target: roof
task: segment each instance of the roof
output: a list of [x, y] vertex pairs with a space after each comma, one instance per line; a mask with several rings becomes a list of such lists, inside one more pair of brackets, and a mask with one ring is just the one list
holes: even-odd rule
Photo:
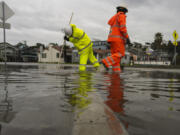
[[63, 47], [56, 46], [52, 46], [52, 48], [57, 49], [55, 50], [61, 51], [61, 48]]
[[[9, 47], [15, 49], [13, 50], [17, 50], [18, 49], [14, 46], [6, 42], [6, 47]], [[0, 43], [0, 48], [3, 49], [4, 49], [4, 43], [2, 43], [4, 42]]]

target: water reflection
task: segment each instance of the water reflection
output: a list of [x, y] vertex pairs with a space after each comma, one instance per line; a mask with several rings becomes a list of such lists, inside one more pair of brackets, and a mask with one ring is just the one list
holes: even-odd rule
[[77, 82], [78, 83], [78, 87], [73, 90], [74, 91], [69, 100], [69, 103], [73, 106], [79, 109], [81, 109], [87, 107], [91, 102], [89, 98], [88, 97], [88, 92], [92, 91], [92, 84], [91, 80], [92, 74], [90, 73], [84, 72], [80, 72], [79, 74], [79, 78]]
[[[179, 77], [180, 79], [180, 74], [171, 72], [143, 71], [138, 72], [134, 73], [132, 71], [126, 73], [125, 88], [125, 97], [129, 102], [125, 104], [125, 108], [126, 117], [124, 117], [124, 120], [128, 121], [129, 125], [128, 126], [128, 131], [130, 135], [137, 134], [156, 134], [171, 135], [169, 134], [178, 135], [179, 133], [179, 111], [178, 113], [180, 102], [180, 88], [180, 84]], [[136, 74], [136, 75], [129, 77], [131, 73]], [[118, 116], [121, 120], [122, 115]]]
[[[107, 87], [108, 92], [107, 99], [105, 102], [107, 106], [108, 105], [113, 111], [114, 112], [119, 114], [117, 115], [121, 115], [121, 118], [124, 114], [125, 115], [124, 108], [124, 104], [126, 101], [124, 98], [124, 86], [123, 79], [121, 79], [120, 74], [121, 73], [106, 73], [105, 76], [109, 78], [106, 81], [110, 84]], [[124, 124], [126, 128], [128, 127], [128, 123], [126, 121], [122, 120], [121, 120]]]
[[[72, 75], [76, 78], [73, 78], [71, 81], [70, 77], [66, 77], [64, 84], [64, 89], [65, 87], [64, 94], [65, 97], [63, 97], [67, 100], [66, 102], [70, 104], [72, 108], [70, 108], [74, 111], [79, 111], [77, 112], [82, 113], [84, 108], [88, 107], [89, 104], [91, 104], [91, 100], [88, 95], [90, 94], [88, 93], [92, 91], [92, 74], [93, 73], [85, 71], [87, 72], [80, 72]], [[71, 87], [67, 86], [70, 85], [71, 85]], [[67, 103], [66, 106], [67, 108]]]
[[[5, 123], [9, 123], [13, 118], [14, 117], [14, 113], [11, 111], [13, 111], [12, 100], [11, 101], [9, 97], [8, 86], [8, 76], [9, 76], [7, 71], [6, 68], [6, 66], [4, 70], [2, 68], [1, 71], [2, 72], [4, 73], [4, 88], [2, 89], [0, 89], [0, 120], [1, 122]], [[2, 123], [0, 125], [0, 135], [1, 133], [2, 127]]]
[[[169, 102], [172, 103], [174, 99], [174, 89], [173, 85], [174, 79], [170, 79], [170, 83], [171, 82], [168, 86], [170, 90], [169, 91], [170, 97], [169, 98]], [[172, 104], [170, 107], [169, 105], [169, 110], [172, 111], [174, 110]]]

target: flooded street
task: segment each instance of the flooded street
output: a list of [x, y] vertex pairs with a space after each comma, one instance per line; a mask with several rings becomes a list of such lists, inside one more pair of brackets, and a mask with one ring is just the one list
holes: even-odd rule
[[[94, 129], [101, 127], [95, 122], [100, 121], [104, 121], [104, 114], [100, 115], [95, 119], [96, 115], [92, 116], [94, 120], [87, 120], [89, 121], [85, 124], [81, 122], [86, 114], [90, 116], [91, 114], [87, 108], [96, 105], [93, 101], [98, 99], [94, 97], [102, 98], [97, 101], [101, 102], [110, 109], [118, 120], [123, 123], [124, 126], [129, 135], [180, 135], [180, 129], [180, 73], [160, 70], [126, 68], [122, 73], [101, 72], [93, 71], [91, 67], [87, 67], [88, 72], [78, 73], [78, 65], [64, 65], [60, 66], [55, 64], [8, 64], [6, 73], [2, 62], [0, 65], [0, 135], [75, 135], [80, 126], [84, 128], [89, 125], [87, 123], [96, 123], [97, 127], [94, 126]], [[111, 122], [112, 128], [116, 127]], [[117, 133], [121, 134], [118, 130]]]

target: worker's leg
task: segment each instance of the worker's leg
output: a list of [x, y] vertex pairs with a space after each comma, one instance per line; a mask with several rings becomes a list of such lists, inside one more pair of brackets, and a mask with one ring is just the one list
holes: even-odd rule
[[87, 62], [88, 58], [88, 51], [83, 51], [80, 55], [80, 62], [79, 71], [85, 71], [86, 69]]
[[91, 63], [92, 63], [95, 68], [99, 67], [100, 65], [98, 61], [94, 55], [92, 47], [90, 47], [89, 50], [89, 59]]
[[120, 59], [122, 58], [118, 58], [116, 61], [116, 63], [112, 65], [112, 70], [116, 72], [116, 71], [119, 72], [121, 71], [120, 63]]
[[116, 61], [121, 57], [121, 54], [116, 50], [117, 48], [116, 44], [117, 46], [117, 42], [112, 42], [110, 43], [111, 51], [111, 56], [109, 56], [102, 60], [102, 63], [108, 68], [113, 65], [117, 63]]
[[[102, 60], [103, 63], [108, 69], [111, 65], [113, 69], [113, 71], [119, 70], [117, 71], [120, 71], [120, 63], [121, 56], [122, 58], [125, 54], [125, 48], [123, 42], [111, 42], [111, 46], [110, 44], [111, 50], [111, 56], [109, 56]], [[118, 67], [119, 65], [119, 68], [116, 67]]]
[[125, 51], [124, 42], [115, 42], [112, 44], [112, 48], [111, 53], [113, 53], [112, 58], [113, 58], [115, 62], [112, 66], [112, 70], [115, 71], [119, 71], [117, 72], [121, 71], [120, 64], [121, 58], [125, 55]]

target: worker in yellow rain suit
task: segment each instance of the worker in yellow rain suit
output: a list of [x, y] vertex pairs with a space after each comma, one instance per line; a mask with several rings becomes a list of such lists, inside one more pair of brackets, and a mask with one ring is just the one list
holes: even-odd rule
[[92, 49], [93, 44], [88, 36], [83, 30], [76, 27], [76, 25], [72, 24], [70, 24], [70, 25], [64, 28], [63, 30], [65, 34], [64, 39], [65, 40], [72, 42], [74, 45], [78, 50], [78, 52], [80, 56], [80, 63], [79, 70], [81, 71], [85, 71], [86, 69], [86, 67], [88, 59], [89, 59], [91, 63], [92, 63], [95, 68], [98, 68], [100, 65], [95, 57], [93, 53], [93, 47]]

